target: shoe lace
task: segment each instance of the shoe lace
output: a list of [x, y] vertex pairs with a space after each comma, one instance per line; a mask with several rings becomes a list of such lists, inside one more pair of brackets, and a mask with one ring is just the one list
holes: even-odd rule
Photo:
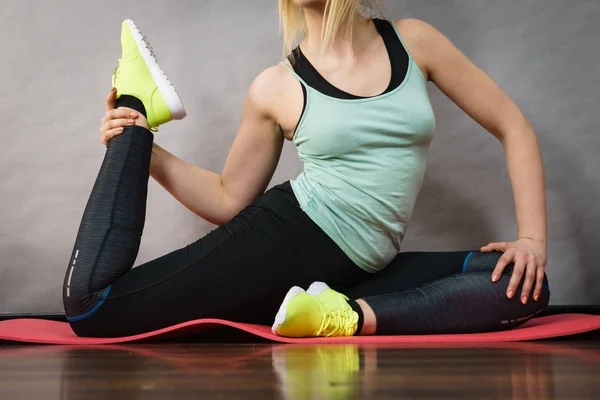
[[322, 323], [315, 336], [323, 336], [327, 337], [340, 336], [351, 336], [355, 333], [356, 325], [358, 321], [358, 314], [351, 310], [334, 310], [323, 313]]

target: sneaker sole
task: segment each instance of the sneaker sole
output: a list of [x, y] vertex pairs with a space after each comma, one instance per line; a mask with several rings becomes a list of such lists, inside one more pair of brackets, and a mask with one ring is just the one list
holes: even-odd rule
[[278, 327], [282, 325], [285, 321], [287, 312], [287, 307], [290, 301], [296, 296], [301, 293], [305, 293], [304, 289], [299, 287], [295, 286], [289, 290], [284, 299], [282, 304], [279, 309], [276, 315], [274, 323], [272, 329], [273, 334], [277, 335], [277, 331]]
[[158, 64], [157, 60], [148, 47], [148, 41], [143, 34], [142, 34], [133, 21], [129, 19], [125, 21], [131, 32], [142, 56], [147, 65], [156, 84], [171, 113], [173, 119], [178, 120], [183, 119], [187, 114], [180, 98], [164, 72], [162, 70]]

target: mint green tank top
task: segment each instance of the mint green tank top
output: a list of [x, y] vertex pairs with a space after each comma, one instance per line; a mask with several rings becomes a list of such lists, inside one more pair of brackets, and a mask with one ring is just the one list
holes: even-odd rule
[[382, 269], [398, 254], [424, 176], [428, 151], [435, 127], [435, 118], [428, 95], [427, 82], [396, 29], [397, 34], [409, 57], [407, 72], [403, 82], [390, 92], [374, 97], [354, 99], [341, 99], [326, 95], [310, 87], [286, 64], [282, 63], [306, 88], [305, 109], [292, 138], [304, 167], [303, 172], [290, 184], [302, 209], [342, 250], [353, 262], [366, 271], [373, 273]]

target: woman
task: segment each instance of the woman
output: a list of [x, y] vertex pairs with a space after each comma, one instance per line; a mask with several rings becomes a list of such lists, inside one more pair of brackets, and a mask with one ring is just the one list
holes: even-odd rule
[[[63, 296], [67, 317], [77, 335], [106, 337], [132, 335], [199, 318], [211, 317], [258, 323], [271, 322], [287, 290], [294, 285], [311, 286], [308, 292], [296, 287], [289, 291], [278, 313], [273, 331], [286, 336], [473, 332], [508, 328], [518, 325], [543, 309], [550, 295], [544, 281], [546, 246], [545, 193], [541, 157], [533, 129], [516, 106], [485, 74], [465, 58], [444, 36], [421, 20], [391, 22], [364, 18], [357, 12], [359, 0], [280, 0], [279, 5], [289, 59], [262, 72], [251, 85], [245, 102], [241, 125], [221, 175], [187, 164], [153, 143], [153, 133], [160, 124], [186, 116], [182, 103], [157, 64], [152, 49], [131, 21], [124, 21], [122, 35], [123, 52], [102, 123], [102, 141], [108, 149], [87, 205], [66, 275]], [[435, 123], [425, 84], [429, 79], [500, 140], [505, 149], [517, 207], [518, 241], [507, 243], [492, 243], [476, 252], [426, 253], [397, 253], [424, 174], [426, 156]], [[220, 227], [194, 243], [133, 269], [143, 228], [149, 174], [191, 211]], [[285, 139], [294, 141], [306, 169], [298, 178], [264, 192], [273, 174]], [[301, 45], [291, 52], [297, 28], [307, 33]], [[339, 290], [358, 300], [348, 303]]]

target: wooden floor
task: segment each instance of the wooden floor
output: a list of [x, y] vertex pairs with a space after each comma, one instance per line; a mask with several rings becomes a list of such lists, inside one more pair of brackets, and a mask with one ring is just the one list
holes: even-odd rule
[[600, 341], [518, 343], [453, 347], [395, 347], [340, 345], [319, 346], [256, 344], [167, 344], [91, 347], [69, 346], [0, 346], [0, 399], [170, 399], [249, 398], [254, 400], [275, 398], [288, 399], [351, 399], [355, 398], [394, 399], [448, 398], [465, 399], [600, 399]]

